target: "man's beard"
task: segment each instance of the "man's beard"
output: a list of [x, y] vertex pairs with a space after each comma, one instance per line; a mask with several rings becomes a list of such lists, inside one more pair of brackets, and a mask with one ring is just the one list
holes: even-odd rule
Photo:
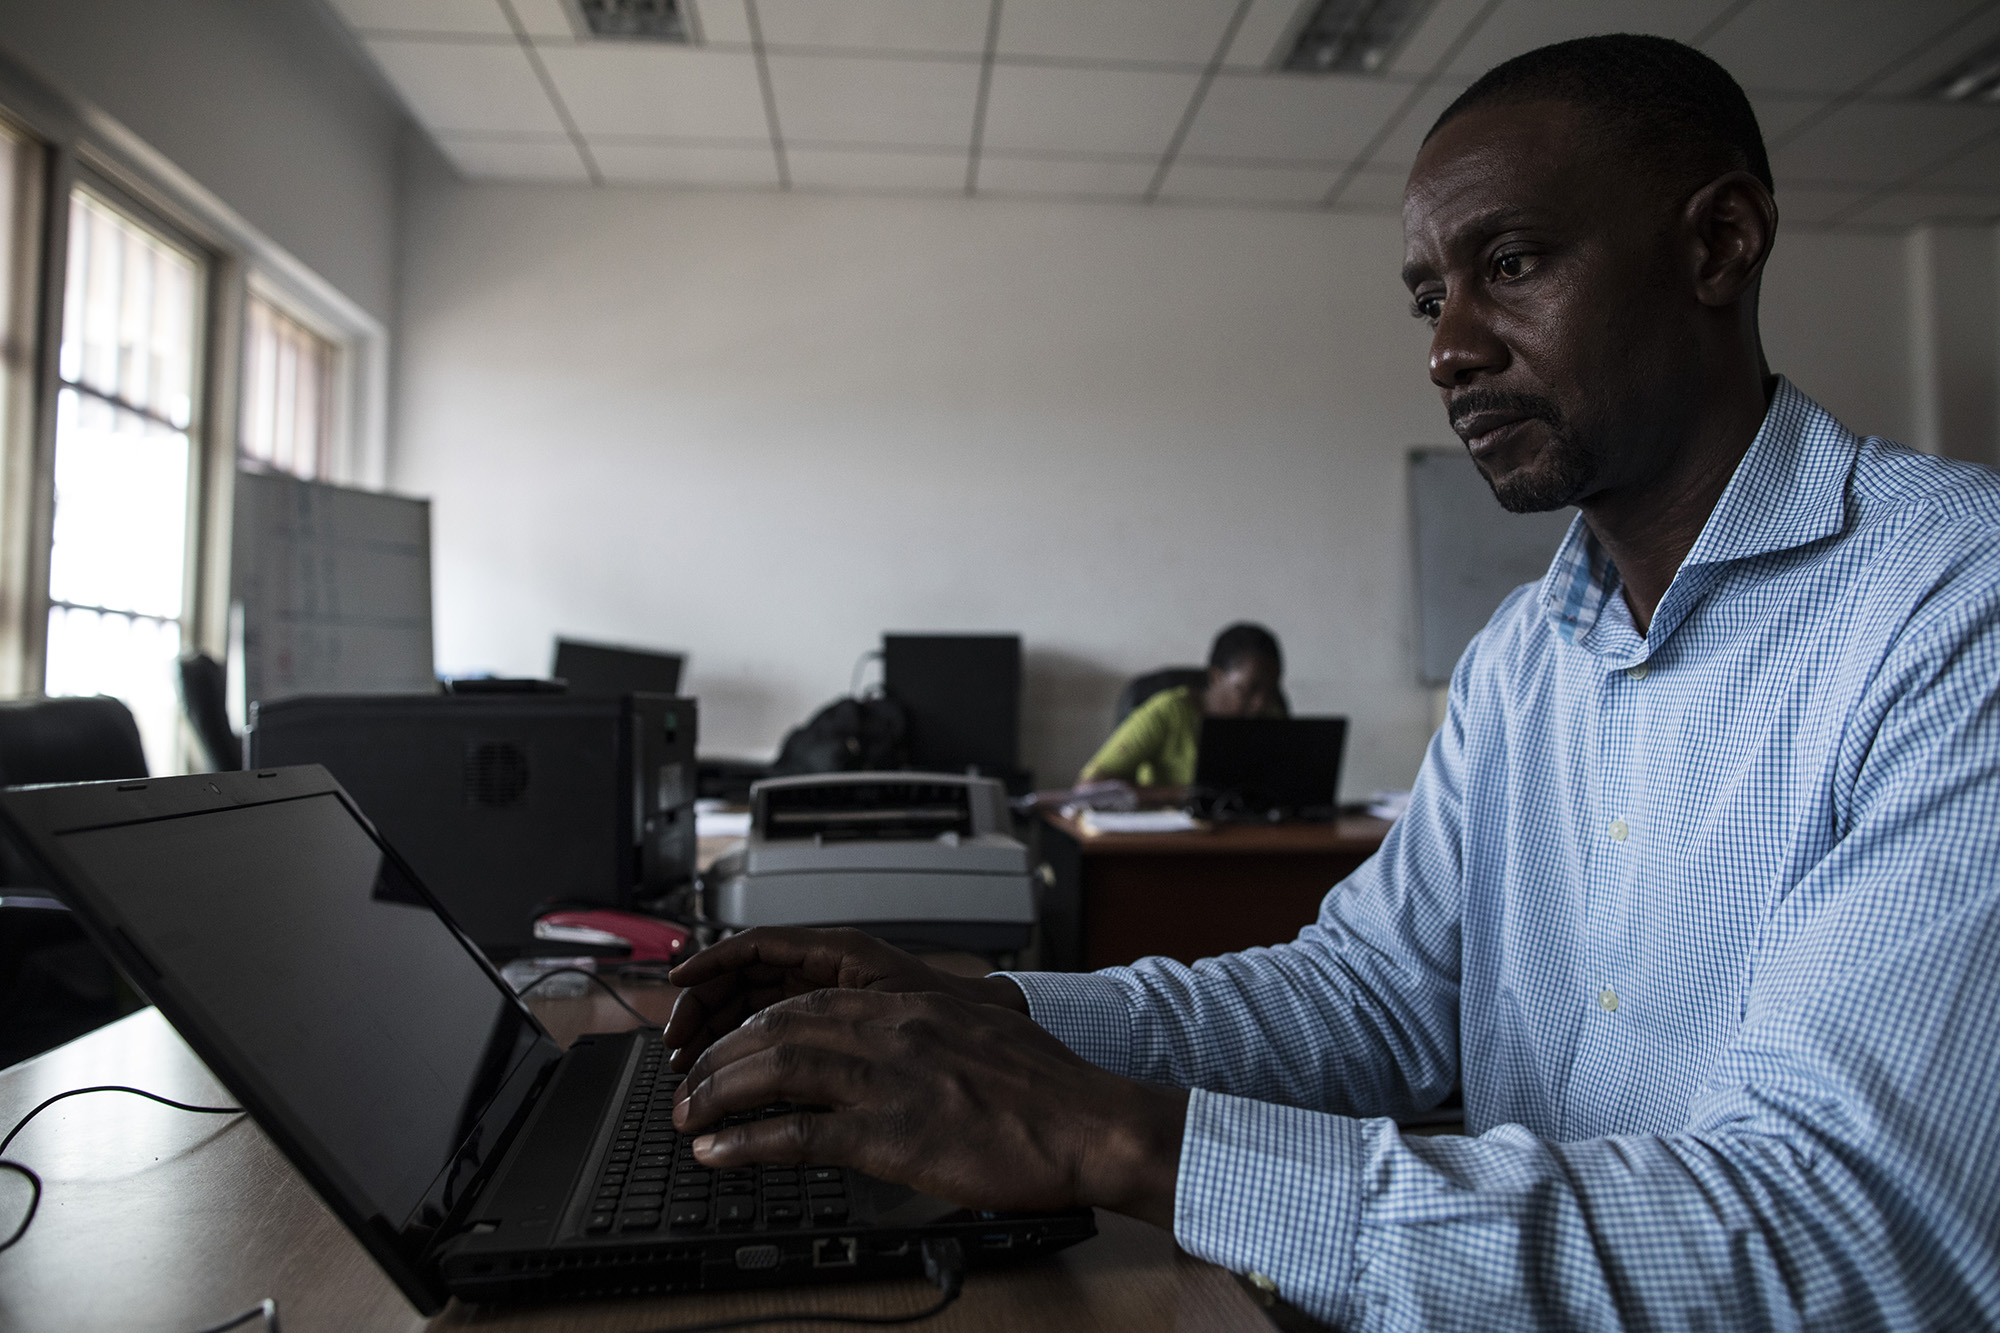
[[1454, 429], [1462, 419], [1484, 411], [1506, 411], [1545, 423], [1550, 443], [1529, 465], [1497, 478], [1480, 468], [1498, 502], [1511, 513], [1549, 512], [1573, 504], [1588, 493], [1598, 473], [1598, 460], [1586, 442], [1571, 429], [1559, 407], [1549, 399], [1536, 395], [1475, 388], [1452, 400], [1448, 410]]

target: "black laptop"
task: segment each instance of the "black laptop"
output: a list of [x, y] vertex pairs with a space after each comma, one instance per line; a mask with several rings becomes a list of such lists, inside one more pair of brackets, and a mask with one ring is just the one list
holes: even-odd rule
[[955, 1237], [972, 1263], [1059, 1249], [1095, 1234], [1090, 1211], [978, 1214], [832, 1165], [711, 1171], [698, 1166], [668, 1117], [678, 1077], [666, 1068], [657, 1030], [582, 1037], [564, 1053], [322, 768], [313, 767], [0, 790], [0, 820], [62, 898], [422, 1312], [435, 1313], [452, 1294], [474, 1301], [535, 1300], [922, 1274], [922, 1241]]
[[1331, 819], [1335, 813], [1347, 722], [1345, 717], [1203, 718], [1194, 784], [1198, 800], [1221, 817]]

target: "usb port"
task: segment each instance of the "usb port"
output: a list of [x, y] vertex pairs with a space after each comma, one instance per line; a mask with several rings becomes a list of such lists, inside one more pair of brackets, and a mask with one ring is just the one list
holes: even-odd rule
[[1011, 1233], [1001, 1232], [999, 1233], [986, 1233], [980, 1237], [980, 1248], [987, 1250], [1004, 1250], [1011, 1249], [1015, 1240]]

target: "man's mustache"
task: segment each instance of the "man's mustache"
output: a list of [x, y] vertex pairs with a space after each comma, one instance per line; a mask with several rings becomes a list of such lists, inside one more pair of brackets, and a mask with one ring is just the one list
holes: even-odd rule
[[1543, 421], [1558, 432], [1564, 425], [1564, 415], [1553, 401], [1538, 395], [1489, 389], [1475, 389], [1464, 390], [1448, 403], [1448, 418], [1454, 432], [1462, 433], [1461, 427], [1466, 420], [1481, 413], [1494, 412]]

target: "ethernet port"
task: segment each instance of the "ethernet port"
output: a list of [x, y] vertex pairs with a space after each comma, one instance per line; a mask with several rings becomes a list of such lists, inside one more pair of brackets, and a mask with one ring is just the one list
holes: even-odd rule
[[855, 1266], [858, 1258], [858, 1242], [854, 1237], [816, 1238], [813, 1244], [813, 1264], [815, 1268], [834, 1268]]

